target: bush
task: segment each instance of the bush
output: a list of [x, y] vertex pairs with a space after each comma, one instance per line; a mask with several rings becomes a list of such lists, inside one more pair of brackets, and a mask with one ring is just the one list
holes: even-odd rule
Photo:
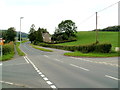
[[9, 54], [13, 52], [14, 52], [14, 46], [13, 42], [11, 42], [8, 44], [3, 45], [3, 51], [2, 49], [3, 55]]
[[53, 44], [39, 43], [40, 46], [53, 48], [66, 50], [71, 51], [79, 51], [83, 53], [95, 52], [104, 53], [109, 53], [111, 50], [112, 45], [110, 44], [104, 43], [106, 44], [95, 44], [95, 43], [87, 45], [71, 46], [57, 45]]

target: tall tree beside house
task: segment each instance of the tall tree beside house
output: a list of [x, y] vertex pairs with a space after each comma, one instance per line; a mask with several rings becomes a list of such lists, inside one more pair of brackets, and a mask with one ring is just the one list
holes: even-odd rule
[[46, 30], [48, 29], [41, 28], [39, 27], [41, 31], [41, 33], [50, 33]]
[[77, 31], [76, 32], [77, 28], [75, 24], [72, 20], [64, 20], [66, 21], [62, 21], [58, 26], [58, 29], [57, 27], [53, 35], [52, 36], [52, 40], [55, 41], [63, 41], [67, 40], [72, 41], [70, 40], [76, 39], [76, 34], [74, 34], [78, 32]]
[[72, 36], [76, 36], [75, 35], [74, 33], [78, 31], [76, 31], [77, 28], [75, 24], [72, 20], [64, 20], [66, 21], [62, 21], [58, 26], [58, 28], [61, 32], [65, 32], [68, 37]]
[[37, 32], [36, 33], [36, 40], [35, 41], [39, 42], [43, 42], [42, 31], [41, 33], [41, 28], [38, 28]]
[[36, 38], [35, 25], [33, 23], [30, 28], [29, 34], [28, 37], [31, 42], [32, 43]]
[[10, 27], [10, 29], [9, 27], [6, 33], [5, 42], [7, 42], [7, 43], [11, 41], [15, 41], [16, 33], [15, 28], [14, 27]]

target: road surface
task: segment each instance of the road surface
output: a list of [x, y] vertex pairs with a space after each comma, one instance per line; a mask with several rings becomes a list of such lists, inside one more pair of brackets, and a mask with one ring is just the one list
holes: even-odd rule
[[68, 51], [54, 49], [53, 48], [54, 52], [46, 52], [35, 49], [30, 46], [28, 42], [21, 45], [20, 48], [25, 52], [26, 56], [20, 57], [15, 58], [11, 60], [3, 62], [1, 66], [0, 64], [0, 67], [2, 67], [2, 79], [0, 82], [2, 83], [2, 87], [5, 88], [54, 88], [52, 89], [61, 88], [118, 88], [118, 80], [119, 82], [118, 75], [118, 61], [117, 63], [118, 58], [117, 57], [109, 58], [80, 58], [64, 56], [63, 54]]

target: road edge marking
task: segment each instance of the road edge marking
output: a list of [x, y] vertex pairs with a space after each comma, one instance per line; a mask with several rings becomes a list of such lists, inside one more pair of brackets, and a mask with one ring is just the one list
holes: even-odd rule
[[105, 77], [107, 77], [118, 81], [119, 79], [120, 81], [120, 79], [114, 77], [109, 75], [105, 75]]

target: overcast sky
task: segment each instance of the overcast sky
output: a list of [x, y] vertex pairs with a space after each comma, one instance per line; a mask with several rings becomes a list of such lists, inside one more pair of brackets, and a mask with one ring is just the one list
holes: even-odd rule
[[[0, 29], [7, 29], [10, 27], [15, 27], [17, 32], [18, 31], [20, 30], [20, 17], [24, 17], [22, 20], [22, 32], [24, 32], [28, 33], [31, 25], [34, 24], [35, 24], [36, 28], [37, 31], [38, 27], [45, 28], [52, 34], [53, 32], [54, 34], [55, 29], [62, 20], [67, 20], [69, 19], [75, 22], [77, 27], [78, 27], [78, 31], [86, 31], [95, 29], [95, 14], [94, 16], [93, 14], [98, 11], [103, 9], [106, 7], [119, 1], [120, 0], [0, 0]], [[116, 3], [115, 5], [105, 10], [98, 13], [98, 28], [103, 28], [109, 26], [118, 25], [118, 6]], [[91, 16], [92, 14], [93, 16], [88, 20], [84, 20], [90, 16]]]

